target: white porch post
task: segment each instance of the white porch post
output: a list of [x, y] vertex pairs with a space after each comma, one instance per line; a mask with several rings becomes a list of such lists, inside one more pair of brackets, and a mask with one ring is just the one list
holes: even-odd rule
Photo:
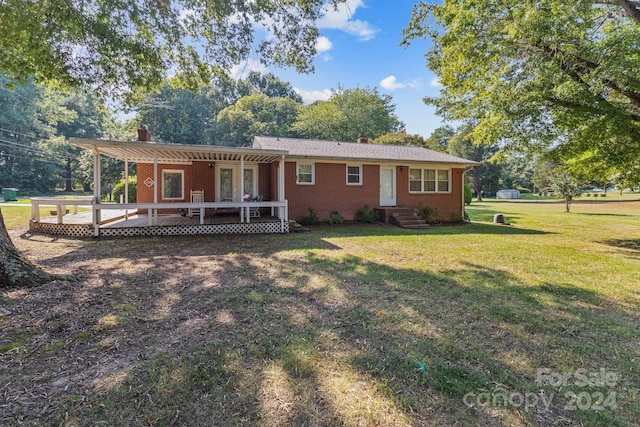
[[[245, 204], [244, 203], [245, 190], [244, 189], [244, 155], [241, 155], [240, 160], [240, 178], [239, 176], [240, 184], [240, 193], [241, 203]], [[241, 219], [241, 223], [245, 223], [245, 208], [241, 206], [240, 213]], [[247, 216], [246, 221], [249, 222], [248, 215]], [[248, 208], [247, 210], [246, 208], [247, 212], [248, 214]]]
[[93, 160], [94, 172], [94, 185], [93, 218], [94, 234], [96, 237], [99, 236], [99, 225], [100, 221], [101, 213], [99, 209], [95, 209], [97, 204], [98, 206], [101, 202], [101, 156], [99, 152], [94, 147], [94, 156]]
[[[157, 189], [158, 175], [158, 168], [157, 155], [154, 154], [154, 166], [153, 173], [154, 177], [153, 182], [154, 180], [153, 187], [153, 201], [154, 205], [158, 203], [158, 193]], [[157, 225], [157, 209], [155, 208], [150, 210], [149, 215], [149, 226]]]
[[[285, 201], [285, 157], [284, 154], [279, 162], [278, 169], [278, 201], [282, 202]], [[284, 223], [286, 219], [288, 222], [288, 205], [283, 207], [278, 207], [278, 215], [281, 221], [281, 229], [284, 233]]]
[[[129, 194], [128, 189], [129, 191], [128, 182], [128, 161], [125, 157], [124, 162], [124, 178], [125, 182], [124, 189], [124, 203], [128, 204], [129, 202]], [[128, 220], [128, 209], [125, 209], [125, 221]]]

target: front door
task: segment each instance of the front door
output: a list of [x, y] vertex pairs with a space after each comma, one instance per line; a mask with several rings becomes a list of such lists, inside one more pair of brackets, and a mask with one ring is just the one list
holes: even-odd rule
[[[244, 196], [240, 194], [241, 191], [239, 177], [240, 179], [240, 165], [220, 165], [216, 167], [217, 172], [216, 179], [216, 196], [215, 200], [218, 202], [241, 202]], [[257, 195], [255, 190], [257, 187], [257, 166], [245, 166], [243, 177], [244, 181], [244, 193], [253, 197]]]
[[395, 167], [380, 167], [380, 206], [396, 206], [396, 172]]
[[230, 202], [239, 201], [239, 191], [237, 179], [237, 168], [232, 166], [222, 166], [217, 169], [218, 174], [217, 178], [216, 201], [223, 202]]

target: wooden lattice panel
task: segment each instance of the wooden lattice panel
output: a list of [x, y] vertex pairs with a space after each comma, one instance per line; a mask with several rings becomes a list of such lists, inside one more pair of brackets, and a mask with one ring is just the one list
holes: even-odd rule
[[[100, 229], [100, 236], [110, 237], [121, 236], [164, 236], [187, 235], [210, 234], [265, 234], [282, 233], [280, 222], [254, 222], [256, 223], [204, 225], [157, 226], [145, 227], [107, 228]], [[287, 222], [284, 225], [284, 232], [289, 232], [289, 226]]]
[[73, 237], [92, 237], [94, 234], [93, 226], [85, 224], [62, 224], [38, 222], [30, 222], [30, 231], [32, 232], [45, 234], [58, 235]]

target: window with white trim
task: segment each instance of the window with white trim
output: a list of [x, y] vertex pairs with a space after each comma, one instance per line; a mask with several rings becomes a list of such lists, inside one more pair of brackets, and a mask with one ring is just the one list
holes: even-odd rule
[[302, 185], [315, 185], [315, 163], [305, 163], [297, 162], [296, 165], [296, 183]]
[[449, 193], [451, 190], [451, 169], [427, 169], [409, 168], [409, 193]]
[[162, 170], [162, 200], [184, 200], [184, 170]]
[[346, 185], [362, 185], [363, 180], [362, 179], [362, 165], [346, 165]]
[[440, 192], [449, 192], [450, 190], [450, 185], [449, 180], [450, 174], [450, 170], [437, 170], [437, 191]]

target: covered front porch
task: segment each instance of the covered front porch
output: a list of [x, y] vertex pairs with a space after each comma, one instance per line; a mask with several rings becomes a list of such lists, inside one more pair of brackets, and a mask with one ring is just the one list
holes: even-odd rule
[[[85, 139], [71, 139], [73, 144], [89, 150], [93, 153], [94, 178], [94, 196], [88, 200], [38, 199], [32, 201], [31, 230], [61, 234], [80, 235], [87, 232], [78, 230], [90, 226], [92, 236], [127, 235], [164, 235], [242, 233], [288, 233], [288, 205], [285, 197], [284, 160], [286, 152], [282, 151], [244, 148], [153, 143], [149, 141], [128, 142]], [[102, 195], [101, 156], [107, 156], [123, 161], [124, 193], [118, 203], [104, 203]], [[129, 168], [134, 162], [137, 170], [136, 200], [129, 200]], [[74, 206], [74, 212], [77, 216], [77, 206], [83, 206], [89, 213], [83, 224], [77, 224], [79, 217], [71, 218], [67, 215], [67, 206]], [[40, 204], [56, 206], [54, 219], [40, 218]], [[117, 212], [123, 212], [119, 219]]]

